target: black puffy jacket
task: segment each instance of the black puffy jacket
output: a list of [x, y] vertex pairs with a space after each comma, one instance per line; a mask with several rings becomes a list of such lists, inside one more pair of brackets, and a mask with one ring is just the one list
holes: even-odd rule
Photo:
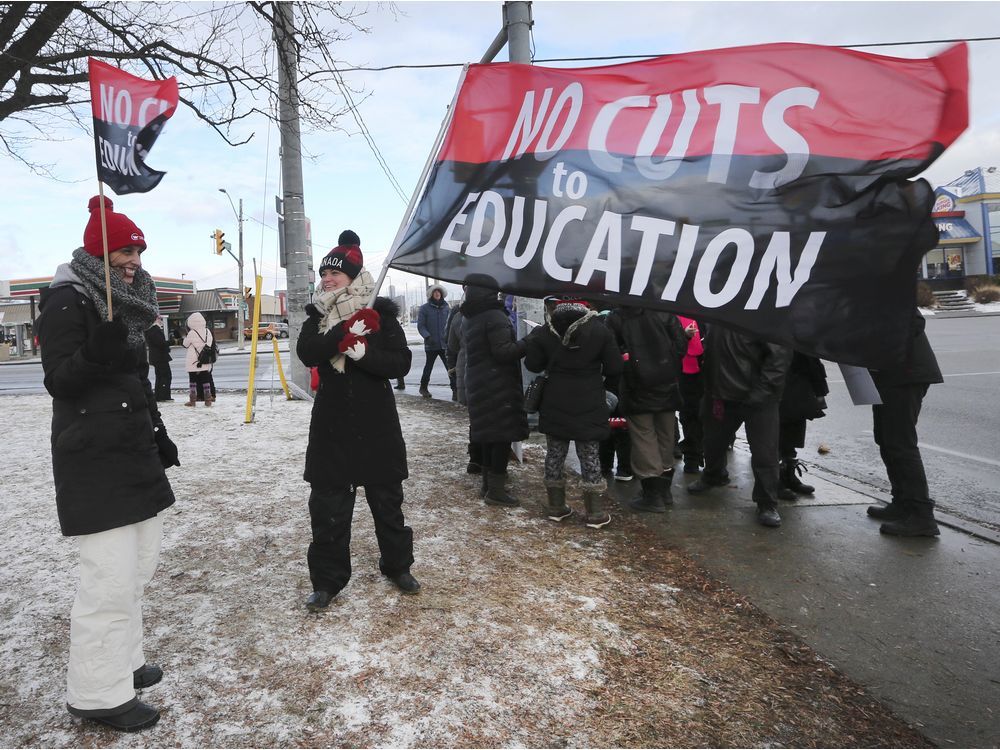
[[622, 412], [627, 415], [675, 411], [683, 405], [678, 382], [681, 371], [682, 358], [687, 350], [688, 340], [678, 320], [673, 314], [635, 307], [623, 307], [613, 311], [608, 318], [607, 324], [622, 352], [629, 354], [619, 386]]
[[132, 364], [123, 370], [88, 361], [83, 352], [91, 332], [102, 322], [91, 299], [71, 284], [49, 287], [42, 292], [38, 325], [45, 388], [53, 398], [51, 445], [57, 509], [62, 534], [70, 536], [96, 533], [148, 520], [175, 502], [175, 498], [160, 460], [153, 429], [163, 426], [148, 379], [149, 368], [144, 347], [137, 346]]
[[487, 288], [468, 286], [465, 299], [460, 309], [465, 319], [463, 326], [463, 347], [466, 352], [466, 387], [470, 424], [470, 438], [473, 442], [492, 443], [523, 440], [529, 433], [526, 414], [524, 410], [520, 360], [525, 350], [524, 341], [515, 341], [513, 328], [502, 302], [498, 301], [496, 292]]
[[321, 486], [384, 484], [400, 482], [408, 476], [406, 452], [394, 396], [389, 380], [403, 377], [409, 372], [412, 355], [398, 320], [398, 306], [388, 298], [377, 297], [372, 308], [380, 314], [380, 330], [366, 337], [366, 356], [356, 361], [346, 356], [344, 373], [336, 372], [328, 360], [336, 354], [344, 330], [339, 324], [328, 332], [319, 332], [320, 317], [309, 316], [301, 329], [296, 348], [297, 356], [308, 367], [318, 367], [320, 382], [313, 405], [304, 476], [305, 481]]
[[772, 402], [778, 402], [781, 398], [787, 371], [793, 354], [790, 348], [767, 342], [737, 332], [718, 323], [712, 327], [705, 340], [705, 365], [703, 369], [706, 395], [710, 398], [743, 403], [752, 406]]
[[605, 379], [616, 379], [622, 370], [622, 358], [613, 336], [597, 315], [580, 305], [559, 304], [555, 309], [547, 325], [536, 328], [526, 339], [525, 367], [532, 372], [548, 371], [548, 377], [539, 411], [539, 431], [550, 436], [566, 440], [604, 440], [610, 435], [608, 423], [609, 414], [605, 392]]

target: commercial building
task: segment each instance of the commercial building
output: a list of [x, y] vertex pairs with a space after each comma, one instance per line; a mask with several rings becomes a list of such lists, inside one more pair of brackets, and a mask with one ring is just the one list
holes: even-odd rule
[[1000, 170], [996, 167], [979, 167], [967, 171], [960, 177], [934, 190], [936, 197], [932, 215], [940, 233], [938, 245], [924, 256], [919, 275], [935, 289], [961, 289], [967, 276], [1000, 274]]

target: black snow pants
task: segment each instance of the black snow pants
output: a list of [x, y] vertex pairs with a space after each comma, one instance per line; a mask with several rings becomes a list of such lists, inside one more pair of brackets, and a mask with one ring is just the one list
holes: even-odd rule
[[[309, 500], [312, 529], [312, 541], [308, 549], [307, 558], [313, 589], [336, 595], [351, 579], [350, 537], [355, 502], [356, 488], [348, 485], [329, 487], [313, 485]], [[379, 566], [383, 575], [394, 576], [408, 571], [413, 562], [413, 530], [406, 526], [402, 510], [403, 492], [401, 483], [389, 484], [372, 484], [364, 486], [366, 498], [374, 520], [376, 535], [381, 556]]]

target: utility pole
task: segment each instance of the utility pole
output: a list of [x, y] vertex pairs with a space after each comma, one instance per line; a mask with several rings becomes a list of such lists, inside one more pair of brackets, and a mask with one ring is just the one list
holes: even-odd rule
[[244, 331], [246, 324], [244, 311], [246, 299], [244, 288], [244, 281], [243, 268], [244, 264], [243, 245], [243, 199], [239, 198], [239, 208], [238, 213], [233, 205], [232, 199], [225, 188], [219, 188], [219, 192], [226, 194], [238, 219], [238, 255], [237, 259], [238, 267], [238, 349], [242, 351], [245, 347], [245, 336]]
[[281, 159], [284, 217], [283, 225], [286, 266], [290, 364], [292, 389], [297, 395], [309, 393], [309, 371], [294, 356], [298, 335], [305, 320], [304, 306], [309, 303], [313, 282], [310, 270], [311, 264], [305, 241], [305, 221], [297, 81], [297, 62], [294, 35], [293, 3], [278, 2], [274, 4], [274, 21], [273, 32], [278, 54], [279, 100], [279, 120], [281, 140]]
[[239, 203], [238, 226], [238, 349], [242, 351], [245, 347], [245, 312], [244, 314], [245, 300], [243, 266], [244, 262], [243, 203], [243, 199], [239, 198]]
[[[504, 26], [494, 43], [490, 48], [491, 58], [502, 48], [504, 37], [507, 43], [509, 62], [516, 63], [531, 64], [531, 29], [533, 25], [531, 10], [531, 2], [521, 1], [504, 2], [503, 11]], [[537, 323], [544, 322], [543, 306], [540, 300], [523, 297], [515, 297], [515, 304], [517, 311], [517, 337], [522, 338], [527, 335], [528, 329], [524, 321], [529, 319]]]

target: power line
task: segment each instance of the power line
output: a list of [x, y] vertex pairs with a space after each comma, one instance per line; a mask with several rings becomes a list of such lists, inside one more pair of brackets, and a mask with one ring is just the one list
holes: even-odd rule
[[[844, 45], [821, 45], [848, 49], [875, 47], [885, 47], [966, 42], [1000, 41], [1000, 36], [989, 37], [946, 39], [869, 43]], [[659, 52], [655, 53], [605, 56], [594, 56], [533, 59], [533, 63], [602, 61], [652, 58], [680, 54], [675, 52]], [[365, 67], [361, 66], [340, 68], [338, 73], [357, 72], [379, 72], [404, 69], [420, 69], [462, 67], [467, 63], [439, 63], [437, 64], [398, 64], [376, 67]]]
[[[375, 142], [362, 117], [359, 109], [335, 64], [325, 42], [320, 41], [318, 46], [331, 71], [334, 75], [333, 79], [349, 106], [350, 111], [362, 134], [368, 144], [380, 167], [403, 202], [407, 201], [406, 195]], [[323, 39], [315, 22], [307, 10], [305, 15], [317, 33], [317, 39]]]
[[[407, 64], [395, 64], [383, 66], [366, 66], [342, 67], [323, 72], [330, 72], [339, 75], [352, 72], [381, 72], [397, 70], [410, 70], [456, 68], [464, 67], [467, 62], [457, 62], [453, 63]], [[816, 45], [849, 49], [955, 43], [962, 42], [981, 42], [1000, 41], [1000, 36], [992, 37], [961, 38], [855, 44], [847, 45]], [[533, 58], [533, 63], [603, 61], [652, 58], [680, 54], [676, 52], [658, 52], [653, 53], [626, 55], [549, 58]], [[185, 85], [186, 89], [198, 88], [259, 80], [253, 76], [244, 78], [232, 78], [218, 81]]]

